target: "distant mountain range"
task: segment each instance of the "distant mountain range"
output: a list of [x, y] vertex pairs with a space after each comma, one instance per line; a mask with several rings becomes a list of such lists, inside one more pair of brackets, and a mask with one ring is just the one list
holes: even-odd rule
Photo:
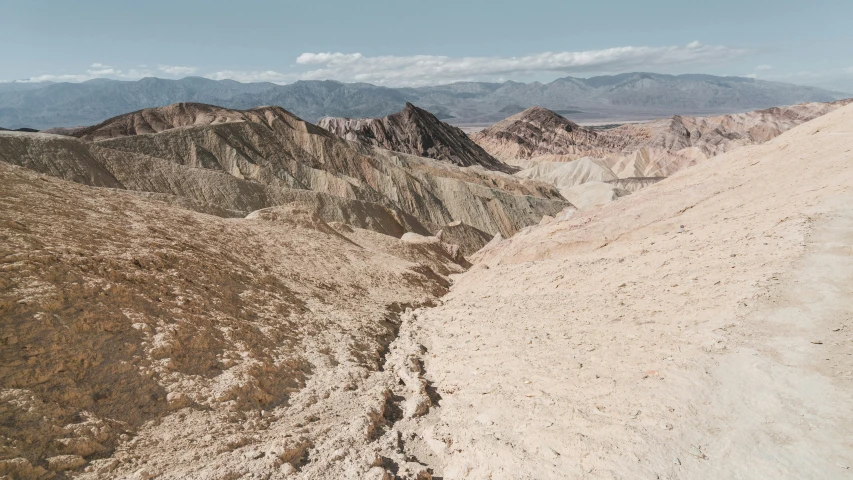
[[149, 78], [133, 81], [98, 79], [80, 83], [0, 84], [0, 126], [13, 129], [27, 127], [40, 129], [89, 125], [126, 112], [181, 102], [202, 102], [230, 108], [244, 109], [267, 105], [280, 106], [311, 122], [326, 116], [343, 117], [382, 117], [402, 110], [408, 101], [431, 112], [439, 118], [455, 124], [492, 123], [534, 105], [545, 107], [563, 114], [576, 121], [618, 121], [653, 118], [677, 114], [694, 115], [737, 112], [805, 102], [825, 102], [845, 98], [847, 94], [810, 87], [738, 77], [721, 77], [706, 75], [667, 75], [648, 73], [627, 73], [619, 75], [583, 78], [564, 77], [549, 83], [503, 83], [465, 82], [418, 88], [391, 88], [362, 83], [343, 83], [335, 81], [300, 81], [286, 85], [267, 83], [242, 83], [231, 80], [216, 81], [198, 77], [170, 80]]

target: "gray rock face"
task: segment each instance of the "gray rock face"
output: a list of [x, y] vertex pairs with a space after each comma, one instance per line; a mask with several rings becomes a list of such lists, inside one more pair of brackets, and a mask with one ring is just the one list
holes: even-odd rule
[[383, 118], [352, 119], [328, 117], [321, 119], [318, 125], [336, 135], [348, 140], [399, 152], [446, 161], [459, 166], [469, 166], [480, 165], [487, 169], [513, 173], [516, 169], [497, 160], [475, 143], [461, 130], [438, 120], [434, 115], [427, 111], [408, 103], [402, 111]]

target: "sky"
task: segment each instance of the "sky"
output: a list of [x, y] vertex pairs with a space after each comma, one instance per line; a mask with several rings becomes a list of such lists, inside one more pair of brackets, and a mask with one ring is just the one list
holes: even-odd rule
[[4, 46], [0, 63], [0, 81], [83, 81], [95, 78], [136, 80], [143, 77], [182, 78], [187, 76], [282, 83], [305, 79], [328, 79], [391, 86], [419, 86], [464, 81], [548, 81], [568, 75], [581, 77], [637, 71], [745, 76], [815, 86], [853, 93], [853, 0], [719, 0], [704, 2], [657, 0], [544, 1], [418, 0], [322, 0], [284, 1], [182, 0], [133, 2], [121, 0], [56, 1], [48, 0], [0, 0], [0, 45]]

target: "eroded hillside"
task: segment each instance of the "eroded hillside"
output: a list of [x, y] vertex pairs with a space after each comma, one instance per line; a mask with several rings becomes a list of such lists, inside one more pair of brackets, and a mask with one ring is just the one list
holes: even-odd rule
[[0, 314], [3, 320], [0, 355], [0, 414], [0, 473], [17, 478], [37, 478], [87, 465], [85, 477], [235, 478], [249, 474], [279, 478], [299, 470], [309, 477], [357, 477], [369, 469], [376, 456], [366, 447], [393, 418], [399, 380], [384, 357], [408, 306], [428, 304], [449, 287], [448, 275], [463, 271], [439, 243], [411, 242], [337, 223], [331, 225], [298, 206], [241, 219], [225, 219], [181, 209], [127, 192], [76, 185], [0, 162], [0, 184], [2, 188]]
[[239, 111], [198, 104], [181, 104], [124, 115], [72, 133], [83, 140], [44, 134], [3, 134], [0, 138], [0, 159], [81, 183], [175, 196], [183, 204], [196, 205], [206, 211], [223, 210], [234, 216], [244, 216], [252, 211], [285, 203], [279, 196], [291, 189], [306, 190], [379, 205], [416, 217], [433, 232], [454, 221], [461, 221], [486, 233], [508, 236], [524, 226], [537, 223], [542, 216], [555, 214], [569, 205], [554, 188], [540, 182], [521, 180], [505, 173], [459, 167], [438, 161], [362, 146], [339, 138], [275, 106]]
[[417, 311], [412, 336], [429, 352], [424, 371], [443, 400], [427, 417], [395, 425], [403, 438], [416, 438], [429, 448], [431, 465], [442, 478], [810, 478], [847, 478], [853, 465], [853, 359], [853, 295], [853, 168], [853, 105], [801, 125], [763, 145], [746, 147], [712, 158], [610, 205], [558, 218], [486, 247], [475, 256], [476, 266], [459, 277], [440, 307]]

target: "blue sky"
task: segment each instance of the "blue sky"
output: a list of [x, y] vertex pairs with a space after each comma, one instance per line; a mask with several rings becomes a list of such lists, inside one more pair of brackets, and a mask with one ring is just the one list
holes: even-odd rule
[[695, 2], [682, 0], [556, 1], [528, 0], [512, 2], [482, 1], [390, 1], [352, 0], [258, 1], [183, 0], [134, 2], [114, 0], [52, 1], [0, 0], [0, 44], [4, 45], [0, 81], [31, 80], [80, 81], [96, 77], [130, 79], [145, 77], [178, 78], [191, 75], [242, 80], [287, 83], [300, 79], [330, 79], [367, 82], [392, 86], [434, 84], [462, 80], [491, 80], [546, 81], [565, 75], [583, 76], [634, 71], [752, 76], [853, 92], [853, 0], [772, 1], [754, 0]]

